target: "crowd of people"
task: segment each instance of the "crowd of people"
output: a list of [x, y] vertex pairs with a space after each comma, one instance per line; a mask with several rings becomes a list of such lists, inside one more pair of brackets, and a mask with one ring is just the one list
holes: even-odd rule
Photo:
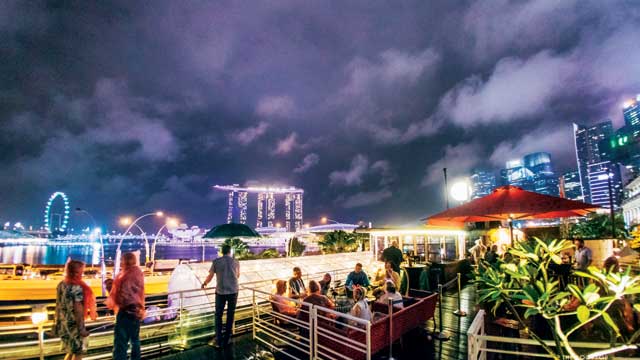
[[[402, 297], [397, 290], [400, 284], [400, 275], [394, 270], [392, 261], [386, 261], [384, 270], [379, 272], [372, 278], [364, 271], [362, 263], [357, 263], [354, 268], [347, 276], [344, 282], [344, 298], [349, 300], [350, 310], [345, 312], [356, 318], [368, 321], [372, 320], [372, 312], [367, 295], [370, 295], [371, 299], [386, 305], [390, 299], [396, 307], [403, 308]], [[310, 280], [306, 284], [300, 267], [293, 267], [292, 276], [288, 281], [278, 279], [275, 284], [275, 290], [271, 297], [274, 310], [283, 315], [300, 318], [306, 316], [301, 308], [301, 303], [307, 303], [333, 310], [337, 310], [337, 303], [338, 293], [336, 288], [332, 287], [332, 274], [326, 273], [321, 280]], [[323, 316], [332, 319], [337, 319], [336, 314], [323, 312]]]
[[[106, 282], [108, 292], [107, 307], [116, 317], [114, 330], [113, 359], [118, 360], [127, 359], [128, 349], [131, 345], [131, 360], [137, 360], [141, 357], [139, 332], [141, 323], [145, 318], [144, 276], [134, 253], [124, 253], [121, 260], [121, 271], [113, 280]], [[71, 260], [66, 264], [65, 279], [58, 284], [56, 294], [56, 306], [53, 333], [61, 339], [61, 345], [66, 354], [65, 360], [80, 360], [87, 347], [89, 332], [85, 325], [85, 319], [97, 319], [96, 298], [92, 290], [82, 279], [85, 268], [83, 261]], [[376, 301], [386, 304], [392, 299], [394, 306], [402, 307], [402, 297], [398, 292], [400, 285], [399, 265], [402, 260], [402, 254], [395, 244], [382, 253], [385, 260], [384, 270], [378, 271], [372, 279], [364, 270], [361, 263], [356, 264], [354, 270], [347, 275], [344, 284], [344, 290], [347, 297], [351, 298], [349, 314], [356, 318], [369, 321], [373, 318], [367, 294], [370, 294]], [[239, 262], [231, 256], [230, 246], [224, 244], [221, 248], [222, 256], [213, 260], [208, 277], [201, 283], [204, 290], [215, 276], [216, 283], [215, 316], [216, 337], [210, 341], [209, 345], [219, 348], [229, 345], [239, 290], [238, 280], [240, 275]], [[275, 284], [275, 290], [271, 297], [274, 308], [280, 313], [287, 316], [296, 317], [300, 315], [300, 307], [294, 300], [332, 309], [336, 308], [336, 290], [332, 285], [332, 274], [326, 273], [321, 280], [304, 281], [300, 267], [293, 267], [293, 275], [288, 281], [278, 280]], [[225, 307], [227, 311], [226, 324], [222, 324]], [[337, 316], [324, 314], [329, 318]]]

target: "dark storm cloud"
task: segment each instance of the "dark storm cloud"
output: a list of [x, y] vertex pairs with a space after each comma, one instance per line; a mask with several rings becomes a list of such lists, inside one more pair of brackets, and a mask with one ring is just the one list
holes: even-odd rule
[[75, 204], [92, 210], [108, 223], [121, 213], [137, 213], [158, 208], [174, 213], [189, 224], [212, 225], [225, 220], [224, 194], [210, 191], [213, 184], [257, 182], [305, 187], [305, 214], [311, 219], [324, 215], [346, 221], [369, 220], [404, 224], [441, 209], [441, 167], [449, 168], [452, 177], [463, 176], [473, 167], [499, 167], [508, 159], [533, 151], [549, 151], [561, 172], [574, 167], [570, 122], [592, 123], [608, 117], [621, 125], [621, 101], [640, 91], [640, 11], [633, 1], [495, 1], [485, 2], [408, 2], [388, 4], [365, 2], [158, 2], [68, 3], [6, 1], [0, 2], [0, 71], [0, 159], [4, 164], [0, 182], [0, 219], [38, 224], [40, 210], [50, 192], [65, 190]]

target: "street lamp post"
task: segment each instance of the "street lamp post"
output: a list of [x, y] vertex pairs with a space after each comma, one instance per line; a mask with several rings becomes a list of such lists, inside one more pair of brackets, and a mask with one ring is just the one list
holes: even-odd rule
[[137, 223], [137, 222], [146, 217], [151, 216], [156, 216], [160, 217], [164, 216], [163, 211], [156, 211], [158, 212], [148, 213], [143, 215], [135, 219], [129, 226], [125, 231], [118, 244], [116, 251], [116, 255], [114, 267], [114, 278], [118, 274], [120, 270], [121, 248], [122, 243], [126, 235]]
[[[101, 266], [101, 286], [102, 296], [106, 296], [105, 279], [106, 270], [104, 246], [103, 242], [102, 231], [99, 231], [98, 234], [100, 242], [101, 248], [100, 264]], [[76, 212], [86, 214], [91, 220], [93, 224], [93, 229], [94, 233], [98, 228], [96, 222], [92, 215], [86, 210], [81, 208], [76, 208]]]
[[[150, 261], [155, 261], [155, 247], [158, 237], [164, 229], [170, 226], [172, 227], [177, 226], [177, 220], [173, 218], [167, 218], [167, 220], [163, 226], [161, 226], [157, 232], [154, 237], [154, 243], [152, 247], [152, 252]], [[147, 254], [147, 261], [149, 261], [149, 257]]]
[[327, 223], [328, 221], [339, 225], [343, 223], [341, 223], [339, 222], [334, 220], [327, 217], [322, 217], [321, 220], [322, 223]]

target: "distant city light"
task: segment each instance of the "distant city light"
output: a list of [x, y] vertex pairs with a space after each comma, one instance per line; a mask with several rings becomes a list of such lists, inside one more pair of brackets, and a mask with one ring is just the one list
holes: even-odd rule
[[100, 234], [102, 232], [101, 228], [94, 228], [93, 231], [94, 234]]
[[121, 218], [120, 218], [119, 222], [121, 226], [127, 226], [131, 224], [132, 223], [132, 219], [129, 217], [123, 217]]
[[164, 213], [162, 211], [158, 211], [154, 214], [159, 217], [165, 216], [164, 215]]
[[626, 109], [632, 106], [635, 102], [632, 100], [627, 100], [629, 101], [625, 101], [623, 105], [623, 108]]
[[179, 222], [176, 218], [168, 217], [167, 216], [166, 223], [167, 228], [176, 228], [179, 226]]
[[459, 201], [465, 201], [469, 199], [471, 192], [471, 188], [468, 182], [464, 180], [454, 183], [451, 187], [450, 194], [454, 200]]

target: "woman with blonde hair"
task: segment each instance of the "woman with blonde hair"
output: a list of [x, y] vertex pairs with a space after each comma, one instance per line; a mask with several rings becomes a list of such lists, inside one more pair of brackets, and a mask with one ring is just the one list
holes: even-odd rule
[[56, 305], [54, 331], [58, 337], [60, 335], [62, 349], [66, 352], [64, 360], [82, 360], [83, 344], [85, 338], [89, 336], [89, 332], [85, 329], [85, 318], [89, 317], [93, 320], [97, 319], [96, 302], [92, 289], [82, 280], [85, 266], [84, 262], [72, 260], [66, 264], [65, 279], [58, 284], [56, 291]]
[[140, 329], [140, 322], [144, 319], [145, 309], [144, 286], [144, 276], [138, 265], [138, 261], [134, 253], [124, 253], [121, 262], [122, 271], [115, 278], [112, 289], [107, 300], [107, 306], [116, 312], [116, 325], [114, 329], [114, 345], [113, 358], [117, 360], [126, 360], [128, 344], [131, 342], [131, 359], [136, 360], [141, 358], [139, 333]]
[[365, 297], [365, 292], [364, 288], [358, 286], [354, 287], [353, 294], [353, 299], [355, 303], [350, 312], [350, 315], [367, 321], [371, 321], [372, 316], [370, 311], [369, 306]]

